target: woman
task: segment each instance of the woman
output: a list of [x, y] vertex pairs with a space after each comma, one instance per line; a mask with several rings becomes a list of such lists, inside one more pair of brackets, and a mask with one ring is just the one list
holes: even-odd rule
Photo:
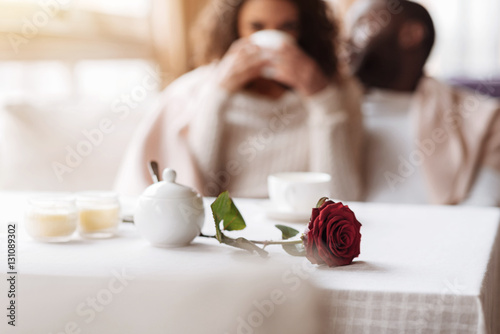
[[[323, 0], [219, 0], [210, 5], [202, 19], [195, 40], [195, 49], [199, 67], [175, 81], [165, 91], [162, 108], [146, 122], [137, 137], [119, 179], [119, 190], [128, 193], [141, 192], [149, 182], [146, 166], [147, 160], [158, 160], [163, 167], [168, 166], [177, 170], [180, 182], [195, 187], [205, 195], [214, 196], [228, 189], [233, 196], [250, 197], [267, 197], [267, 176], [273, 173], [287, 171], [309, 171], [326, 172], [332, 175], [331, 191], [334, 197], [351, 200], [358, 199], [361, 192], [360, 167], [362, 136], [362, 124], [359, 104], [360, 94], [357, 85], [339, 75], [336, 52], [337, 29]], [[277, 30], [287, 33], [295, 42], [285, 43], [277, 50], [264, 50], [253, 43], [249, 37], [260, 30]]]

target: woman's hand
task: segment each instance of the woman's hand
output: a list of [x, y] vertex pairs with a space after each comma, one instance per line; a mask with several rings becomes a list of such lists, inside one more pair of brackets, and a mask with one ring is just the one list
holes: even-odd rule
[[240, 39], [235, 42], [217, 66], [217, 81], [220, 87], [231, 93], [241, 90], [249, 82], [260, 77], [264, 67], [269, 64], [269, 60], [261, 57], [261, 49], [257, 46], [253, 44], [247, 39]]
[[327, 87], [330, 81], [323, 73], [320, 67], [316, 62], [297, 46], [287, 43], [285, 43], [281, 48], [273, 53], [272, 69], [272, 79], [291, 87], [302, 95], [307, 97], [315, 94]]

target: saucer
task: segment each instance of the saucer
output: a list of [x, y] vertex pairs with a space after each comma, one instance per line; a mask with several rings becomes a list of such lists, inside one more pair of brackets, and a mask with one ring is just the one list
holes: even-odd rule
[[266, 215], [269, 219], [291, 222], [308, 224], [311, 216], [312, 210], [307, 212], [294, 212], [286, 210], [282, 208], [276, 208], [268, 204], [266, 207]]

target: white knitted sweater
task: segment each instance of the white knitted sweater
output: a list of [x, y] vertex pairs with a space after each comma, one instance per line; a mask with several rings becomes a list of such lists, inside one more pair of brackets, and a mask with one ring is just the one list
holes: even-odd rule
[[[162, 106], [143, 126], [131, 147], [132, 151], [124, 165], [119, 182], [119, 190], [126, 193], [137, 193], [150, 182], [144, 167], [148, 159], [159, 160], [161, 165], [177, 168], [181, 182], [195, 187], [205, 195], [214, 196], [227, 189], [235, 197], [267, 197], [267, 175], [278, 172], [303, 171], [327, 172], [332, 175], [332, 197], [347, 200], [359, 199], [362, 191], [361, 171], [362, 139], [362, 118], [360, 110], [361, 93], [355, 81], [347, 80], [341, 85], [331, 85], [315, 96], [305, 99], [290, 90], [276, 101], [243, 91], [230, 95], [213, 83], [213, 66], [206, 66], [197, 69], [178, 79], [166, 89]], [[131, 182], [131, 178], [145, 179], [142, 183]], [[134, 171], [133, 165], [138, 162], [142, 165]], [[138, 189], [127, 191], [134, 185], [139, 185]]]

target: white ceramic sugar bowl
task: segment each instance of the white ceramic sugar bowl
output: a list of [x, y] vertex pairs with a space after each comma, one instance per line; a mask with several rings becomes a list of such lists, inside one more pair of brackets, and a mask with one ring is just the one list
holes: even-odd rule
[[165, 169], [163, 173], [163, 181], [154, 184], [148, 187], [140, 197], [137, 209], [134, 218], [134, 222], [142, 236], [148, 240], [153, 246], [170, 248], [177, 247], [182, 247], [188, 245], [193, 239], [199, 235], [203, 226], [205, 216], [204, 211], [203, 200], [200, 194], [193, 189], [176, 183], [176, 172], [171, 169]]

